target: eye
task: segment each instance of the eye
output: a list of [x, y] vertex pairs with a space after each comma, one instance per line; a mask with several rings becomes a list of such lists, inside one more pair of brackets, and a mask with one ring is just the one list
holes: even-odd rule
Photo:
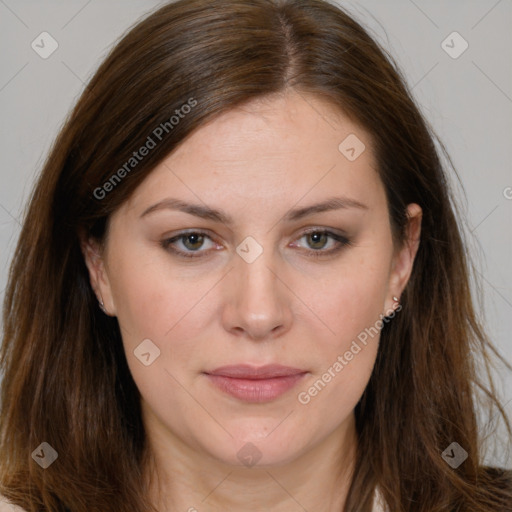
[[[205, 251], [200, 251], [204, 244], [206, 239], [207, 239], [213, 242], [211, 238], [206, 233], [198, 231], [192, 231], [190, 232], [183, 232], [171, 238], [161, 241], [160, 244], [164, 249], [169, 250], [180, 256], [191, 258], [201, 257]], [[177, 242], [181, 243], [185, 250], [177, 249], [175, 247]], [[193, 254], [198, 253], [200, 254]]]
[[[351, 245], [351, 241], [346, 237], [330, 231], [321, 229], [313, 229], [305, 233], [298, 239], [300, 240], [305, 239], [307, 244], [315, 249], [311, 250], [305, 250], [308, 254], [314, 257], [330, 256], [338, 252], [345, 247]], [[325, 249], [329, 241], [332, 241], [330, 249]]]

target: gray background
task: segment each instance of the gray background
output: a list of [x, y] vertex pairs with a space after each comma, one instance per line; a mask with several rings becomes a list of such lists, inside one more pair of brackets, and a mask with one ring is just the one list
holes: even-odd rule
[[[460, 175], [467, 199], [463, 198], [461, 186], [451, 173], [452, 181], [465, 217], [469, 246], [483, 284], [483, 294], [476, 294], [477, 305], [492, 339], [505, 357], [512, 362], [512, 168], [512, 0], [435, 0], [394, 0], [390, 1], [366, 0], [339, 3], [349, 9], [392, 54], [401, 68], [423, 113], [447, 148]], [[50, 145], [70, 109], [106, 53], [127, 28], [162, 2], [148, 0], [30, 1], [0, 0], [0, 110], [2, 114], [0, 139], [0, 300], [4, 295], [8, 266], [20, 228], [20, 219], [35, 177], [40, 171]], [[512, 375], [498, 366], [495, 371], [501, 396], [508, 413], [512, 416]], [[42, 59], [30, 45], [44, 30], [58, 42], [58, 48], [48, 59]], [[469, 45], [466, 51], [453, 59], [442, 47], [442, 42], [456, 30]], [[489, 462], [512, 468], [511, 453], [499, 449], [489, 455]], [[462, 48], [460, 40], [448, 38], [447, 42], [455, 53]]]

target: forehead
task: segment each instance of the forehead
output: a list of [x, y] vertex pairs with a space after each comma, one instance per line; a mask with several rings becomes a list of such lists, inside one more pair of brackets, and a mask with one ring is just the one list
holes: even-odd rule
[[162, 199], [166, 193], [175, 196], [180, 193], [196, 201], [200, 199], [212, 205], [238, 198], [270, 204], [282, 203], [284, 199], [294, 203], [307, 194], [308, 202], [336, 194], [351, 195], [362, 202], [378, 192], [381, 185], [377, 173], [369, 134], [342, 112], [335, 110], [331, 103], [315, 97], [294, 93], [256, 100], [221, 115], [199, 128], [149, 174], [130, 200], [129, 207], [138, 210], [147, 206], [148, 201]]
[[248, 164], [252, 162], [254, 155], [259, 155], [255, 165], [263, 162], [280, 158], [293, 161], [308, 156], [319, 160], [321, 152], [336, 159], [339, 155], [339, 144], [351, 133], [370, 145], [370, 135], [331, 103], [317, 97], [307, 96], [301, 93], [287, 93], [253, 100], [249, 103], [224, 113], [203, 126], [175, 151], [170, 160], [176, 163], [185, 158], [207, 158], [209, 162], [226, 168], [245, 159]]

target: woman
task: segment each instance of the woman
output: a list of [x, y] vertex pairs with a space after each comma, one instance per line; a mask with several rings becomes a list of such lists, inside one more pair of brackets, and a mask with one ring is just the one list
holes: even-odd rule
[[475, 370], [477, 355], [488, 361], [491, 345], [477, 321], [470, 296], [469, 267], [446, 180], [431, 134], [392, 62], [360, 26], [342, 10], [321, 0], [294, 1], [182, 0], [163, 7], [133, 28], [117, 45], [94, 76], [57, 139], [32, 196], [14, 258], [4, 309], [0, 492], [7, 501], [26, 511], [316, 510], [335, 511], [512, 511], [511, 478], [504, 469], [483, 467], [477, 423], [477, 389], [483, 390], [511, 428], [491, 385], [487, 388]]

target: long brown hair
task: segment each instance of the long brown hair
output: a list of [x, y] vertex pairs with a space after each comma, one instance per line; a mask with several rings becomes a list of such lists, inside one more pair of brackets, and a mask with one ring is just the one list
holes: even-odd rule
[[[0, 361], [4, 376], [1, 389], [0, 445], [0, 493], [28, 511], [137, 512], [148, 510], [144, 472], [148, 454], [140, 407], [140, 395], [128, 369], [117, 320], [100, 312], [80, 248], [80, 234], [103, 240], [109, 217], [134, 191], [156, 165], [205, 122], [252, 99], [280, 93], [287, 88], [329, 100], [334, 107], [356, 119], [371, 135], [397, 244], [403, 243], [406, 205], [417, 202], [423, 209], [421, 240], [411, 277], [402, 296], [403, 311], [384, 327], [373, 374], [355, 411], [358, 435], [357, 460], [344, 512], [368, 512], [377, 485], [392, 512], [455, 511], [491, 512], [512, 510], [511, 480], [504, 472], [484, 466], [482, 437], [477, 420], [478, 403], [486, 404], [492, 418], [496, 410], [503, 418], [508, 436], [512, 436], [511, 424], [498, 400], [490, 371], [491, 356], [496, 356], [512, 371], [487, 338], [476, 315], [470, 293], [471, 271], [455, 205], [432, 131], [420, 113], [393, 59], [342, 9], [321, 0], [181, 0], [162, 7], [128, 32], [97, 70], [56, 139], [31, 196], [11, 268], [3, 313], [4, 330]], [[469, 454], [465, 462], [453, 470], [440, 455], [454, 441]], [[59, 454], [57, 460], [43, 471], [31, 455], [45, 441]], [[145, 144], [159, 126], [161, 138], [143, 159], [126, 166], [135, 151]], [[483, 363], [485, 381], [480, 373], [479, 361]]]

